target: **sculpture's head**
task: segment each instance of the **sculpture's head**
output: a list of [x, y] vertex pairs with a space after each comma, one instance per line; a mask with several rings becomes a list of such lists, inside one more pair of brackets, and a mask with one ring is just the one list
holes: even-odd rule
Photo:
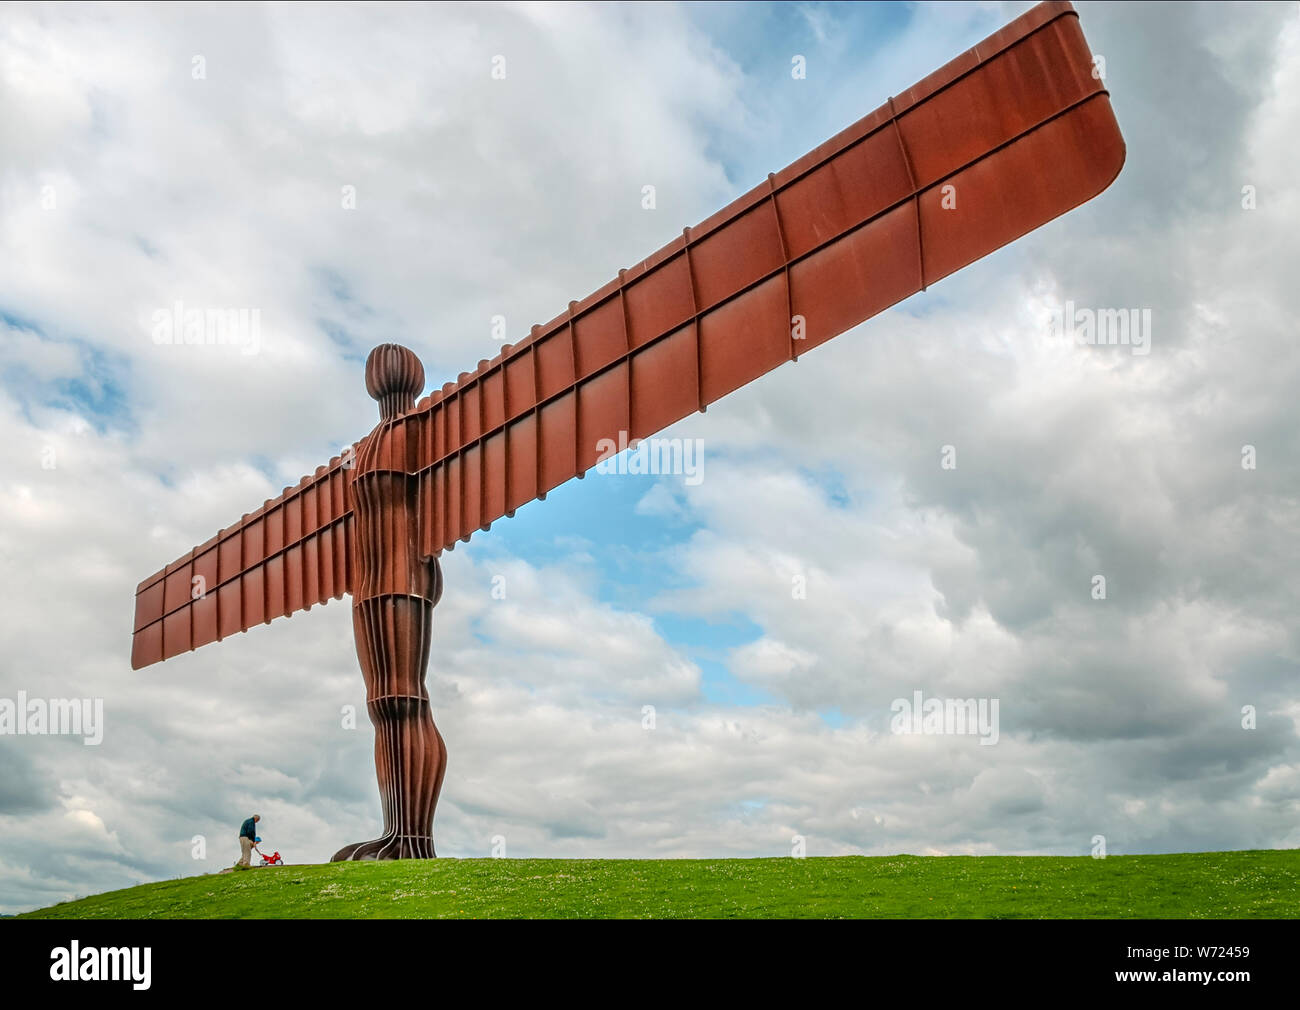
[[381, 418], [390, 419], [414, 407], [415, 399], [424, 388], [425, 378], [423, 366], [416, 354], [407, 348], [397, 344], [389, 343], [376, 346], [368, 356], [365, 374], [367, 390], [370, 396], [379, 402]]

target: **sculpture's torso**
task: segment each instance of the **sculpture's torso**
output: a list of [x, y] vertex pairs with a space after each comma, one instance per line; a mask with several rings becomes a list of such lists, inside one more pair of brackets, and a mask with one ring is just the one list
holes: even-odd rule
[[436, 603], [441, 593], [441, 579], [437, 560], [421, 558], [418, 533], [418, 478], [410, 471], [418, 468], [408, 454], [402, 425], [383, 422], [359, 445], [352, 488], [355, 527], [353, 541], [355, 573], [353, 591], [354, 606], [364, 600], [387, 596], [411, 596]]

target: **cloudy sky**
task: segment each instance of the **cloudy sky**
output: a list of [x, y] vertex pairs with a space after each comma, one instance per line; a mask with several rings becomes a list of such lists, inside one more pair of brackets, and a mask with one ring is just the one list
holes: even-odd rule
[[[913, 853], [1089, 854], [1099, 834], [1112, 854], [1300, 845], [1300, 477], [1297, 328], [1300, 311], [1300, 13], [1295, 6], [1079, 4], [1129, 149], [1122, 175], [1101, 197], [676, 426], [668, 434], [704, 440], [704, 478], [589, 475], [446, 556], [428, 684], [450, 763], [434, 829], [440, 855], [487, 856], [500, 835], [510, 856], [786, 856], [801, 835], [810, 855]], [[0, 40], [0, 695], [104, 700], [103, 743], [66, 736], [0, 736], [0, 913], [230, 864], [239, 822], [256, 809], [264, 838], [292, 862], [312, 862], [380, 831], [370, 732], [346, 602], [332, 604], [135, 673], [128, 665], [134, 585], [365, 434], [377, 420], [361, 371], [372, 345], [397, 340], [421, 354], [431, 389], [498, 351], [490, 320], [502, 315], [513, 341], [1026, 9], [1027, 3], [934, 6], [356, 7], [6, 7]], [[259, 310], [261, 347], [159, 346], [151, 337], [154, 313], [177, 303]], [[891, 733], [891, 704], [924, 697], [998, 699], [999, 738]], [[1050, 340], [1049, 319], [1065, 304], [1151, 310], [1151, 353]]]

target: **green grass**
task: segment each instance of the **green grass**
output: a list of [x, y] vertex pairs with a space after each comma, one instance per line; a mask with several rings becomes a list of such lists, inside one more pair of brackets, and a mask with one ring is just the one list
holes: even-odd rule
[[711, 918], [825, 917], [1154, 918], [1300, 917], [1300, 855], [1294, 850], [1255, 851], [1108, 857], [866, 857], [682, 860], [448, 859], [271, 867], [158, 882], [56, 905], [24, 916], [44, 918], [464, 918], [507, 917], [590, 918], [618, 917]]

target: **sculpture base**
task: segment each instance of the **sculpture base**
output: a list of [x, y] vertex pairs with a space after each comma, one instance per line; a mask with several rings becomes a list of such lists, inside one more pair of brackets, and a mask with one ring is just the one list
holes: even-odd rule
[[404, 836], [386, 836], [370, 841], [354, 843], [341, 849], [332, 856], [331, 862], [346, 861], [408, 859], [429, 859], [436, 858], [432, 836]]

